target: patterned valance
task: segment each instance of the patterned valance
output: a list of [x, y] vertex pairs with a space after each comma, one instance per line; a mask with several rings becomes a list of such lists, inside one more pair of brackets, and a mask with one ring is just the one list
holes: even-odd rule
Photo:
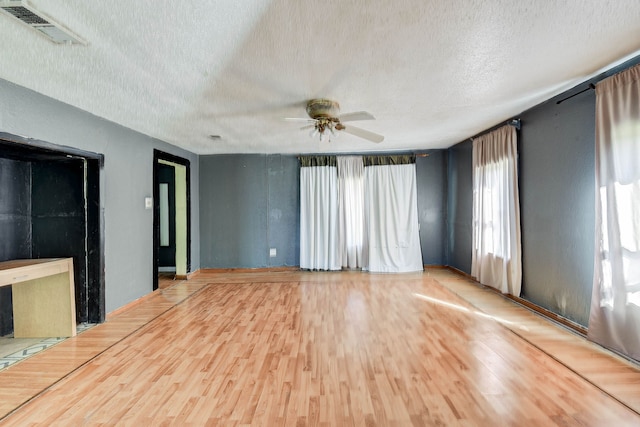
[[[398, 165], [409, 164], [414, 164], [416, 161], [416, 156], [413, 154], [407, 154], [405, 155], [370, 155], [362, 156], [364, 165], [365, 166]], [[333, 155], [307, 155], [303, 156], [299, 156], [300, 163], [302, 167], [327, 166], [337, 166], [337, 156]]]
[[364, 166], [397, 165], [410, 164], [414, 164], [416, 161], [416, 156], [412, 154], [408, 155], [373, 155], [363, 156]]
[[302, 167], [327, 166], [337, 166], [336, 156], [330, 156], [324, 155], [326, 156], [299, 156], [300, 163]]

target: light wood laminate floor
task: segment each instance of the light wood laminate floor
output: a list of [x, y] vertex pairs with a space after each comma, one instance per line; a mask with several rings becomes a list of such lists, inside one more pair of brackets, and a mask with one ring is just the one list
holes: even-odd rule
[[79, 335], [0, 372], [0, 425], [326, 425], [467, 425], [588, 425], [640, 425], [640, 372], [636, 366], [612, 354], [447, 270], [431, 269], [423, 273], [396, 274], [281, 272], [207, 273], [160, 290]]

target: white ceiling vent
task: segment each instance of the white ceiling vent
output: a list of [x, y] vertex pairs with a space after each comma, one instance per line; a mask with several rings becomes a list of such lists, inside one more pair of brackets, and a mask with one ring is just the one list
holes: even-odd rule
[[52, 41], [59, 44], [81, 44], [86, 45], [86, 42], [69, 30], [63, 25], [54, 21], [41, 12], [37, 10], [25, 0], [0, 0], [0, 10], [5, 13], [17, 19], [24, 24], [32, 28], [45, 36]]

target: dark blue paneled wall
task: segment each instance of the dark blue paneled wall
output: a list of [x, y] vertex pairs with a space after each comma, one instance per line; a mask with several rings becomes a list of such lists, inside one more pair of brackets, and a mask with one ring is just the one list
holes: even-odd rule
[[[201, 264], [203, 268], [258, 268], [272, 266], [299, 266], [299, 228], [298, 215], [299, 195], [298, 160], [293, 156], [269, 155], [214, 155], [200, 157]], [[269, 257], [270, 248], [276, 248], [276, 257]]]
[[276, 248], [277, 255], [268, 259], [268, 266], [299, 266], [299, 171], [297, 158], [290, 156], [271, 155], [267, 157], [268, 196], [267, 201], [268, 228], [267, 237], [268, 248]]
[[[548, 102], [521, 114], [522, 129], [519, 135], [519, 179], [521, 212], [523, 283], [522, 297], [536, 304], [585, 326], [588, 322], [592, 286], [594, 238], [594, 194], [595, 98], [592, 90], [561, 103]], [[448, 149], [448, 264], [466, 273], [471, 273], [472, 233], [472, 145], [469, 140]]]
[[[273, 266], [299, 266], [299, 164], [296, 156], [278, 155], [212, 155], [200, 157], [201, 264], [203, 268], [259, 268]], [[425, 264], [440, 265], [444, 263], [444, 236], [446, 228], [446, 150], [429, 151], [429, 157], [417, 157], [418, 203], [423, 260]], [[270, 248], [276, 248], [276, 257], [269, 257]]]
[[558, 314], [586, 326], [589, 315], [593, 275], [595, 220], [595, 92], [589, 91], [559, 104], [549, 102], [522, 115], [522, 129], [520, 137], [520, 190], [523, 255], [523, 297]]
[[416, 164], [418, 207], [423, 264], [428, 265], [446, 265], [445, 257], [446, 213], [447, 190], [446, 186], [447, 154], [445, 150], [436, 150], [429, 152], [427, 157], [417, 157]]
[[447, 260], [446, 264], [468, 274], [471, 272], [472, 224], [472, 142], [468, 140], [449, 148], [448, 154], [447, 205], [447, 227], [446, 231], [447, 243]]

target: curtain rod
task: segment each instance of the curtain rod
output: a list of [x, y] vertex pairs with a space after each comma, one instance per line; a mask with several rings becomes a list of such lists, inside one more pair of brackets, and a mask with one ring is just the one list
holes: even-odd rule
[[386, 153], [380, 154], [364, 154], [360, 153], [336, 154], [335, 153], [329, 154], [324, 154], [318, 153], [301, 155], [297, 155], [296, 157], [299, 161], [303, 156], [337, 156], [335, 157], [344, 156], [360, 156], [373, 155], [382, 156], [405, 155], [414, 155], [417, 157], [428, 157], [431, 155], [428, 153], [410, 152], [412, 153], [398, 154], [390, 154]]
[[467, 140], [473, 140], [473, 139], [491, 132], [503, 126], [508, 125], [513, 126], [518, 130], [522, 129], [521, 128], [521, 120], [519, 119], [511, 119], [504, 122], [498, 124], [473, 136], [468, 138]]
[[587, 88], [573, 94], [562, 99], [557, 101], [556, 103], [557, 105], [569, 99], [574, 97], [587, 91], [595, 89], [595, 84], [591, 83], [590, 83]]

